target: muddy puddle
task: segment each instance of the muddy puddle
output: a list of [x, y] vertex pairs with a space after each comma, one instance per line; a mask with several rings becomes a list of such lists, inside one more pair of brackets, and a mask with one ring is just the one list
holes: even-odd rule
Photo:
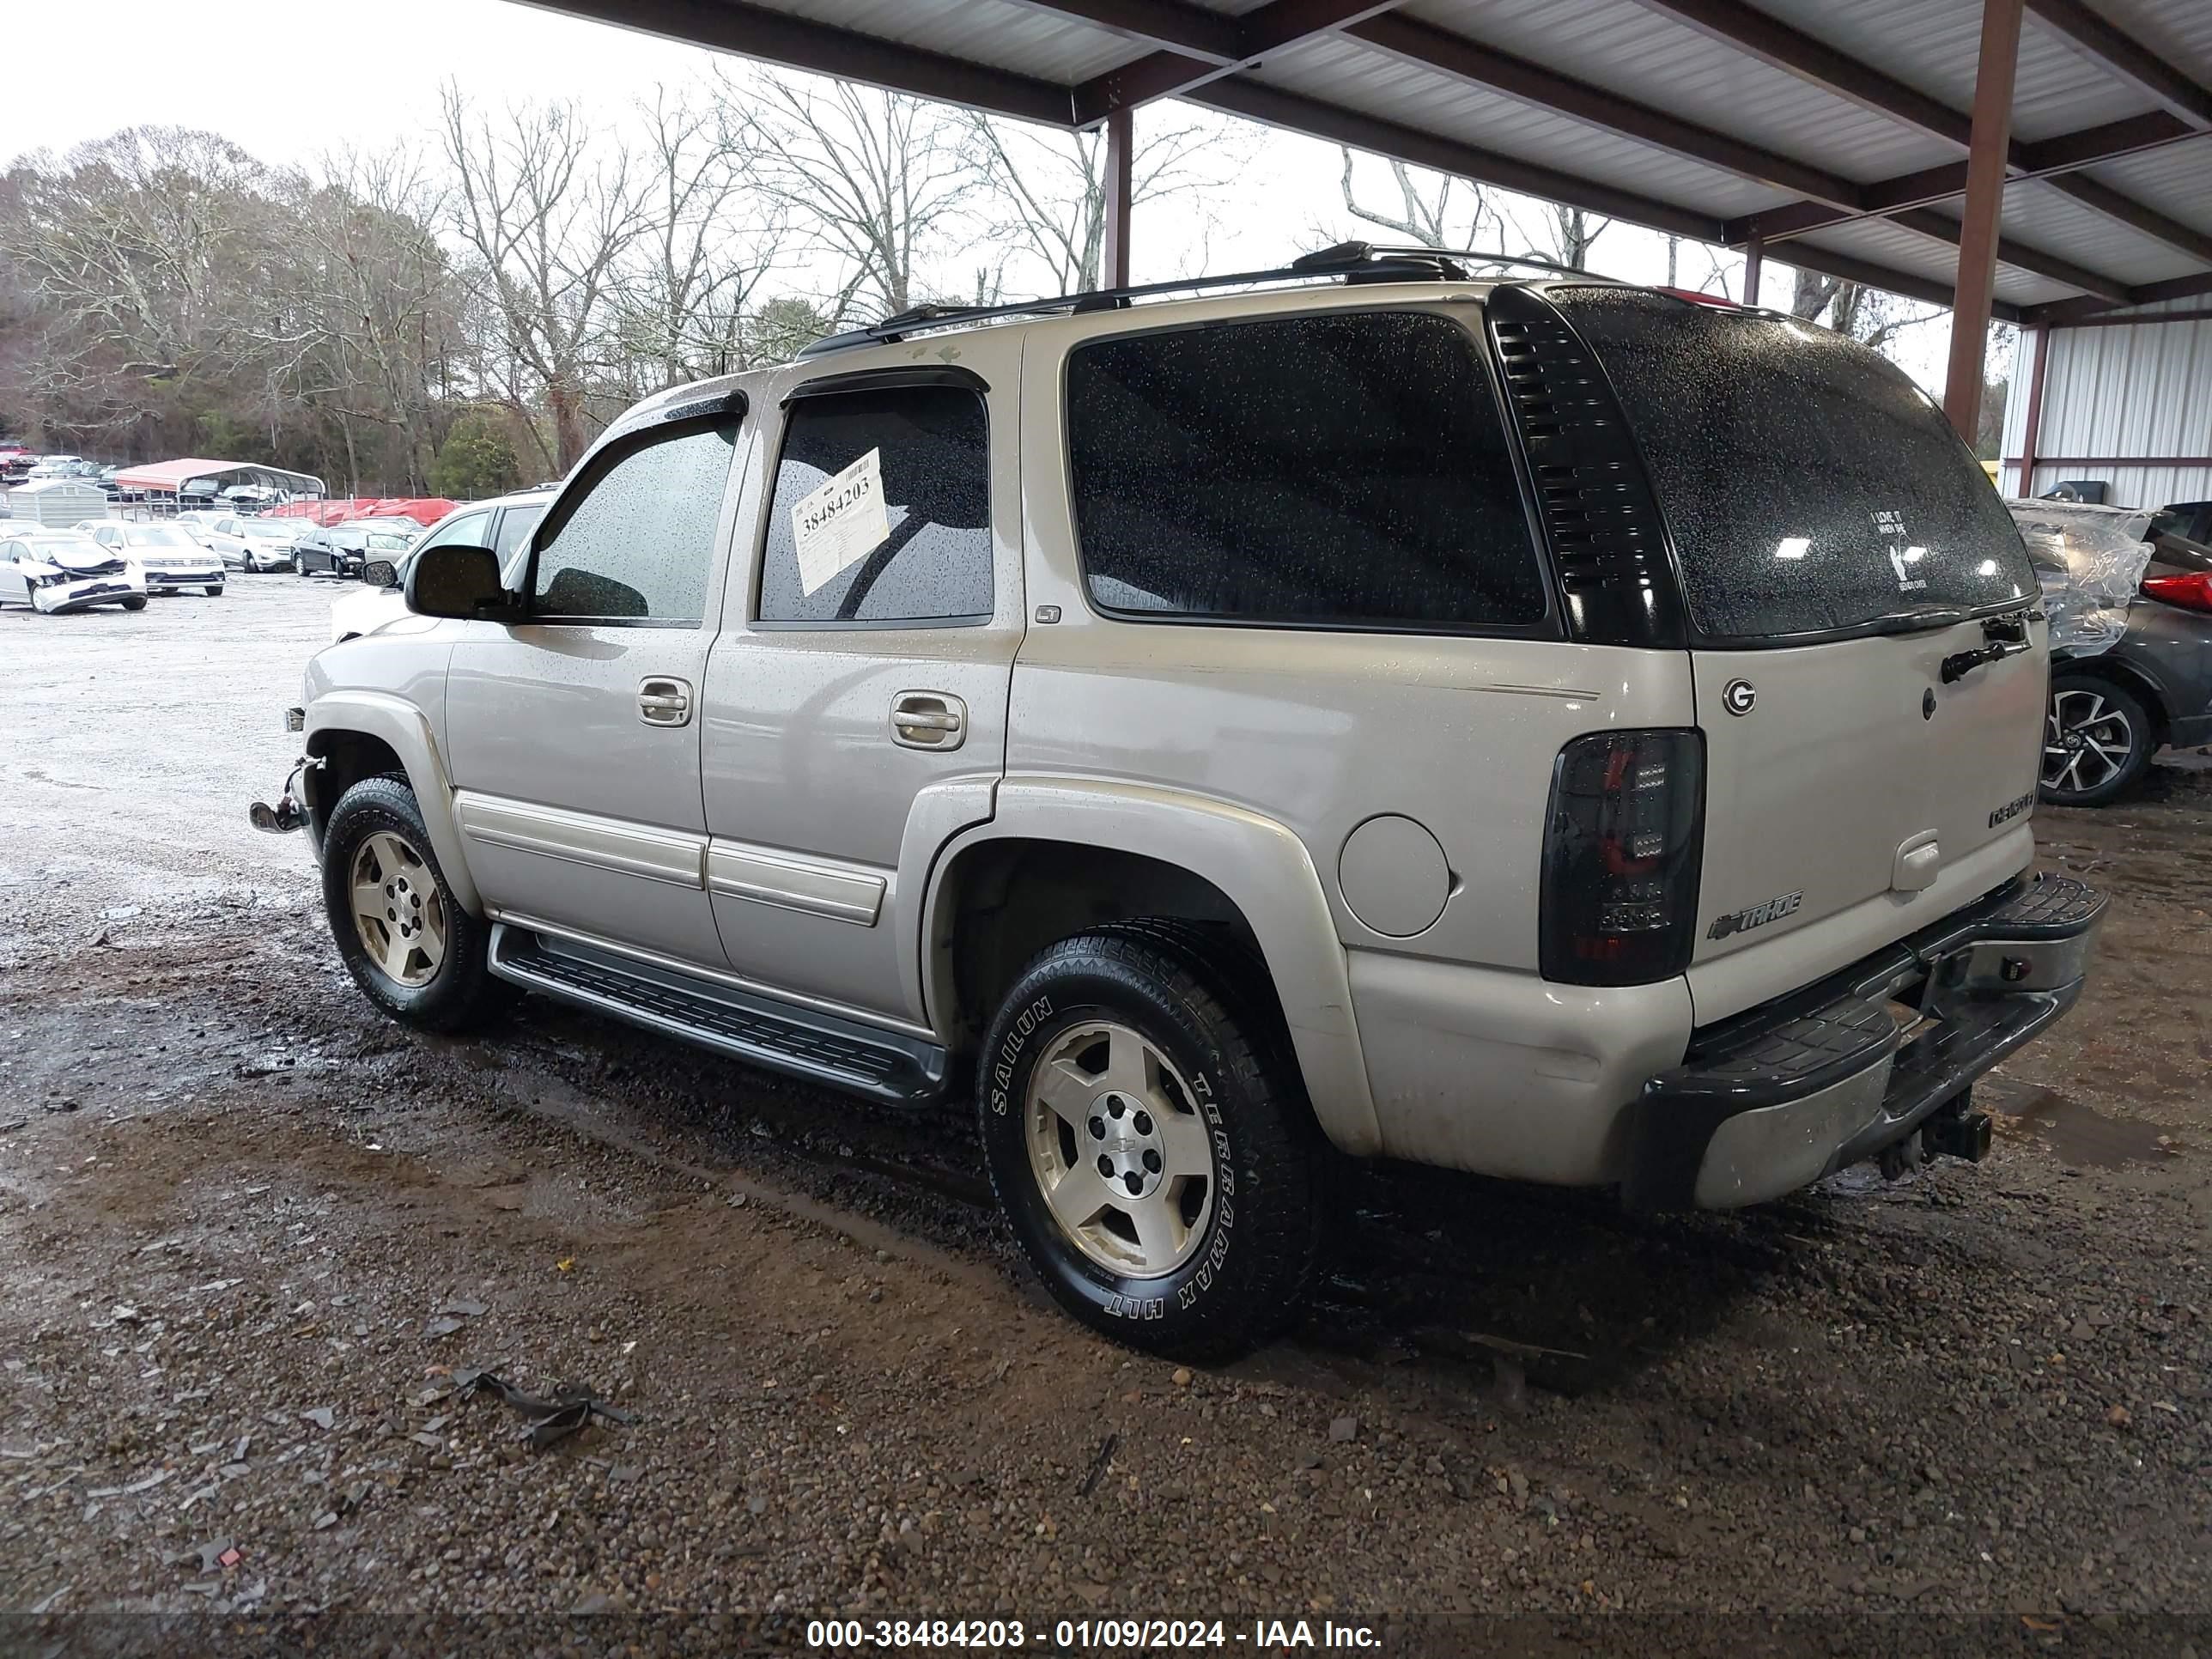
[[2057, 1091], [2042, 1088], [1997, 1104], [1998, 1112], [2025, 1125], [2058, 1157], [2072, 1165], [2115, 1170], [2131, 1162], [2157, 1161], [2179, 1153], [2182, 1149], [2176, 1138], [2156, 1124], [2105, 1114]]

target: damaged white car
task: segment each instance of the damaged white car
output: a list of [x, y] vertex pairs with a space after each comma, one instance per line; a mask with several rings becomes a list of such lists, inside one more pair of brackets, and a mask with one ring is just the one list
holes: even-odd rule
[[0, 537], [0, 604], [22, 604], [47, 614], [58, 614], [114, 604], [132, 611], [143, 610], [147, 603], [146, 580], [142, 568], [76, 532], [29, 528]]
[[87, 520], [76, 527], [104, 548], [141, 566], [149, 592], [177, 593], [188, 587], [198, 588], [210, 597], [221, 597], [226, 585], [227, 571], [222, 558], [206, 549], [185, 531], [169, 524]]

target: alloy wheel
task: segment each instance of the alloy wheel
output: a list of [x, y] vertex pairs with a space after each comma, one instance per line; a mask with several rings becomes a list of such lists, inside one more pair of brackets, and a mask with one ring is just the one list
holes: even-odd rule
[[447, 920], [435, 876], [420, 853], [398, 834], [380, 830], [365, 837], [355, 854], [350, 873], [351, 906], [356, 934], [370, 962], [396, 984], [410, 989], [430, 982], [445, 959], [448, 939]]
[[2099, 788], [2121, 775], [2135, 746], [2136, 734], [2128, 713], [2097, 690], [2079, 686], [2056, 691], [2051, 696], [2041, 781], [2045, 787], [2065, 793], [2082, 793]]
[[1125, 1278], [1157, 1278], [1175, 1272], [1199, 1248], [1212, 1217], [1215, 1182], [1210, 1137], [1186, 1082], [1161, 1049], [1136, 1031], [1115, 1021], [1095, 1021], [1068, 1029], [1040, 1057], [1029, 1083], [1025, 1124], [1031, 1170], [1054, 1221], [1073, 1243], [1092, 1261]]

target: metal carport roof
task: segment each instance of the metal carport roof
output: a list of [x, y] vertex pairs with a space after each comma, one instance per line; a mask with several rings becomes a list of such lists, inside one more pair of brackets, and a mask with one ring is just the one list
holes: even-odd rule
[[[2034, 325], [2212, 290], [2212, 3], [2198, 0], [529, 0], [532, 3], [799, 68], [1063, 127], [1088, 127], [1169, 96], [1707, 241], [1745, 249], [1923, 299]], [[1962, 209], [1978, 121], [1988, 179], [1976, 202], [2002, 203], [1991, 278], [1984, 215]], [[2017, 40], [2012, 75], [1981, 73], [1985, 42]]]

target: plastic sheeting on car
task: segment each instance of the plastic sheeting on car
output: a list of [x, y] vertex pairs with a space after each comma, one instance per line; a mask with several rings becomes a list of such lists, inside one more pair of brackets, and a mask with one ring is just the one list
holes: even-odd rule
[[2080, 659], [2112, 650], [2125, 632], [2127, 611], [2137, 593], [2153, 550], [2143, 537], [2154, 511], [2149, 508], [2117, 508], [2072, 501], [2013, 499], [2007, 501], [2039, 579], [2053, 654]]

